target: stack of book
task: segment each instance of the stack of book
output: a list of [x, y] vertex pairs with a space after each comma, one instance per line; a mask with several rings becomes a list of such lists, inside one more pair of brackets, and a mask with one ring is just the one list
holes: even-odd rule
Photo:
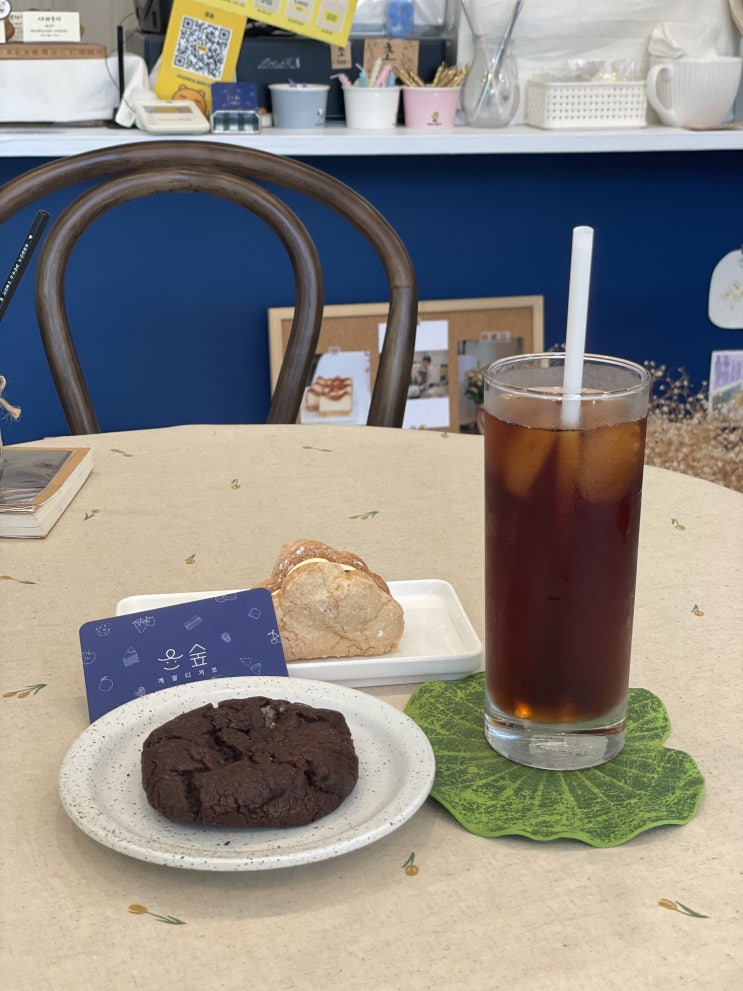
[[0, 537], [45, 537], [62, 515], [84, 483], [92, 469], [92, 451], [88, 448], [57, 448], [13, 446], [4, 448], [0, 456]]

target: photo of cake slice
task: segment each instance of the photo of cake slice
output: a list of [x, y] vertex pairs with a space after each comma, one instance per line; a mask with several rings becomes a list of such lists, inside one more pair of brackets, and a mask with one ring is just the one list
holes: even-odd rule
[[309, 411], [321, 416], [350, 416], [353, 410], [353, 379], [349, 377], [337, 376], [330, 378], [318, 376], [307, 390], [305, 397], [305, 408]]
[[306, 391], [304, 403], [306, 411], [313, 413], [317, 413], [319, 406], [319, 401], [322, 389], [316, 380]]
[[404, 613], [381, 576], [369, 570], [365, 562], [352, 553], [337, 550], [317, 540], [297, 540], [282, 547], [271, 577], [260, 585], [271, 592], [286, 661], [331, 657], [375, 656], [388, 653], [397, 648], [404, 629]]

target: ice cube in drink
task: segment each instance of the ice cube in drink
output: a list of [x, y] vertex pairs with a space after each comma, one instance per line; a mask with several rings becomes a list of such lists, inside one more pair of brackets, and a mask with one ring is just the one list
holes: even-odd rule
[[637, 479], [637, 464], [642, 462], [644, 448], [645, 420], [637, 420], [610, 426], [584, 430], [581, 435], [580, 454], [577, 472], [577, 482], [582, 498], [590, 502], [617, 501]]

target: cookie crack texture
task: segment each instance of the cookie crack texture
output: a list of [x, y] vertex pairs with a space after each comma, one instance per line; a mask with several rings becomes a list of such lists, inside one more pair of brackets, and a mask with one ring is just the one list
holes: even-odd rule
[[338, 550], [317, 540], [297, 540], [282, 547], [270, 578], [260, 585], [271, 591], [286, 661], [326, 657], [375, 656], [395, 651], [405, 629], [403, 608], [392, 598], [388, 585], [381, 576], [371, 571], [363, 560], [350, 552]]
[[286, 661], [317, 657], [339, 657], [370, 656], [390, 652], [398, 646], [404, 627], [403, 609], [390, 594], [381, 590], [371, 576], [360, 570], [346, 571], [341, 564], [325, 561], [317, 561], [291, 572], [273, 596]]
[[187, 712], [151, 732], [144, 744], [142, 754], [142, 783], [149, 802], [159, 813], [175, 821], [220, 826], [291, 826], [308, 824], [335, 810], [353, 790], [358, 778], [358, 761], [350, 732], [342, 713], [299, 703], [256, 697], [223, 701], [216, 707], [209, 705]]

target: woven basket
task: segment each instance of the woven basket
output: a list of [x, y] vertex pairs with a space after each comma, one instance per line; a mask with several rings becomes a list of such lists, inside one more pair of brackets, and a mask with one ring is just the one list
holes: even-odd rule
[[529, 80], [526, 89], [526, 121], [529, 125], [547, 129], [576, 128], [644, 127], [647, 123], [647, 103], [645, 82], [619, 83], [593, 83], [589, 82], [559, 83]]

